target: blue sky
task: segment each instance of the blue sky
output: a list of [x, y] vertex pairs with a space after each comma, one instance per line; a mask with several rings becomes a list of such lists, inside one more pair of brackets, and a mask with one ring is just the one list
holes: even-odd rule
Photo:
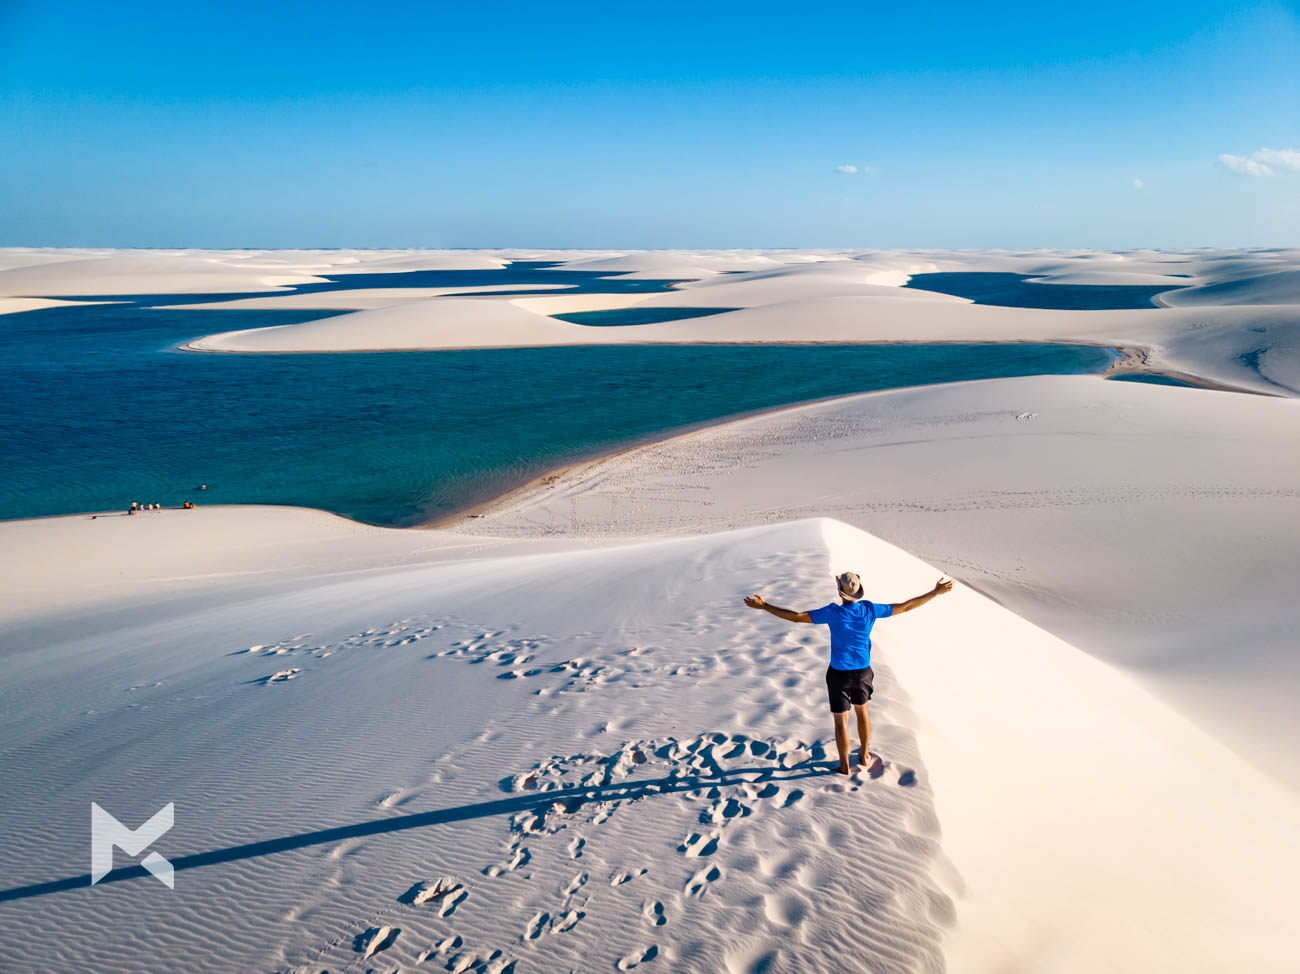
[[1300, 154], [1300, 75], [1300, 8], [1278, 4], [1098, 2], [1059, 8], [1043, 3], [609, 4], [58, 3], [0, 0], [0, 245], [210, 247], [1163, 247], [1300, 245]]

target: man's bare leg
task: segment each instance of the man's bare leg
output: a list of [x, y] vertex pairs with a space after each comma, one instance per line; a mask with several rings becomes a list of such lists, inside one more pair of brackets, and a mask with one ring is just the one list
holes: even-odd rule
[[863, 767], [869, 767], [870, 763], [869, 741], [870, 729], [870, 722], [867, 703], [860, 705], [854, 705], [857, 721], [857, 729], [860, 746], [860, 762]]
[[833, 713], [835, 728], [835, 736], [839, 759], [839, 774], [850, 775], [848, 713]]

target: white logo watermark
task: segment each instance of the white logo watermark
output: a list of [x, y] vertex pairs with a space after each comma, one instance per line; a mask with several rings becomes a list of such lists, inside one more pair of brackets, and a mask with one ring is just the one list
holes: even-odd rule
[[[95, 884], [113, 870], [113, 847], [118, 846], [129, 856], [137, 856], [172, 828], [174, 820], [174, 803], [168, 803], [137, 829], [131, 830], [96, 803], [91, 802], [91, 885]], [[139, 863], [168, 887], [174, 889], [174, 874], [172, 863], [154, 851]]]

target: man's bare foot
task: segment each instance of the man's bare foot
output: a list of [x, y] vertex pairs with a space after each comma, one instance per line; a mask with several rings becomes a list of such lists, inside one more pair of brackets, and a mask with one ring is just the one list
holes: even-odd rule
[[842, 763], [838, 766], [837, 771], [838, 773], [844, 775], [850, 775], [851, 771], [850, 766], [846, 763]]
[[879, 776], [883, 770], [883, 761], [879, 755], [867, 752], [863, 755], [861, 763], [864, 770], [873, 778]]

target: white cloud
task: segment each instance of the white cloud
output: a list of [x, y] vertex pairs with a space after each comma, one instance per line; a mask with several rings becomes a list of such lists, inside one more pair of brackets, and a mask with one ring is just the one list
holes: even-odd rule
[[1267, 165], [1253, 158], [1225, 153], [1218, 155], [1219, 162], [1228, 170], [1243, 176], [1256, 177], [1269, 176], [1273, 175], [1273, 170]]
[[1138, 178], [1134, 178], [1131, 182], [1132, 186], [1135, 190], [1140, 190], [1144, 188], [1144, 184], [1142, 180]]
[[1264, 165], [1276, 168], [1300, 172], [1300, 150], [1294, 149], [1284, 149], [1278, 150], [1263, 148], [1252, 154], [1251, 159]]
[[1227, 169], [1240, 175], [1252, 177], [1274, 176], [1277, 171], [1287, 171], [1300, 173], [1300, 149], [1273, 149], [1264, 147], [1246, 156], [1225, 153], [1218, 156], [1219, 162]]
[[852, 175], [858, 173], [858, 167], [852, 164], [836, 165], [834, 171], [841, 174]]

